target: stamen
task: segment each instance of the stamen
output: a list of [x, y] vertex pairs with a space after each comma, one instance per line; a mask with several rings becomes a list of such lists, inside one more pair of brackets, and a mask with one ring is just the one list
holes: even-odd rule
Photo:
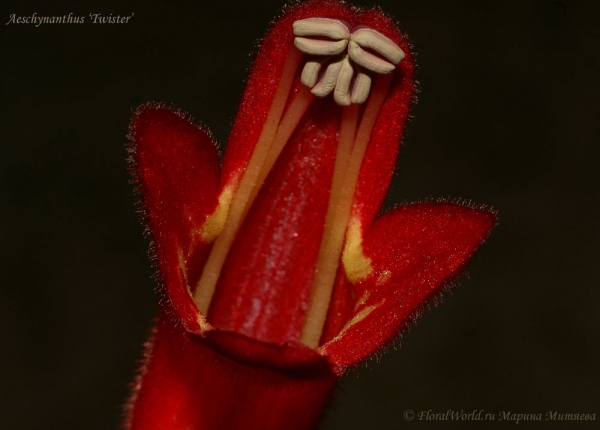
[[328, 56], [341, 54], [346, 48], [348, 41], [346, 40], [334, 41], [296, 37], [294, 42], [296, 47], [302, 52], [312, 55], [328, 55]]
[[311, 295], [301, 338], [301, 342], [310, 347], [317, 348], [324, 326], [347, 227], [359, 173], [370, 136], [378, 114], [385, 100], [393, 75], [384, 75], [376, 79], [373, 91], [363, 114], [355, 139], [354, 135], [357, 119], [357, 111], [355, 105], [343, 110], [342, 126], [334, 173], [331, 195], [326, 218], [325, 229], [320, 248]]
[[223, 230], [215, 241], [212, 249], [194, 293], [194, 300], [200, 311], [206, 316], [215, 289], [217, 281], [228, 252], [243, 220], [249, 197], [258, 183], [257, 180], [276, 134], [282, 117], [298, 66], [302, 57], [302, 53], [295, 49], [291, 49], [284, 65], [281, 79], [260, 136], [233, 198]]
[[356, 30], [352, 33], [351, 40], [363, 48], [373, 50], [395, 65], [399, 64], [404, 59], [405, 55], [401, 48], [388, 38], [382, 34], [370, 28], [364, 27]]
[[334, 99], [338, 105], [343, 106], [348, 106], [351, 104], [350, 89], [354, 72], [353, 68], [347, 55], [343, 60], [342, 65], [337, 81], [335, 88], [334, 95]]
[[321, 69], [326, 60], [322, 59], [320, 60], [312, 59], [307, 61], [303, 70], [301, 77], [301, 83], [307, 87], [311, 88], [315, 86], [318, 80]]
[[355, 79], [352, 89], [351, 98], [351, 102], [355, 104], [361, 104], [365, 102], [369, 94], [372, 80], [370, 76], [365, 72], [359, 70]]
[[395, 65], [365, 50], [356, 43], [351, 40], [349, 44], [348, 53], [352, 60], [357, 64], [373, 72], [381, 74], [388, 74], [395, 70]]
[[343, 109], [339, 142], [334, 167], [334, 174], [331, 187], [330, 197], [320, 249], [315, 270], [311, 295], [301, 338], [301, 342], [310, 347], [317, 348], [324, 321], [320, 322], [321, 315], [326, 315], [333, 286], [328, 280], [334, 280], [342, 245], [336, 238], [344, 233], [345, 227], [335, 223], [339, 217], [339, 197], [342, 193], [348, 164], [355, 138], [359, 109], [356, 104]]
[[326, 18], [309, 18], [301, 20], [295, 21], [293, 27], [294, 35], [304, 37], [326, 37], [335, 40], [345, 40], [349, 38], [350, 33], [344, 22], [338, 20]]
[[321, 78], [313, 88], [312, 93], [319, 97], [325, 97], [331, 93], [334, 89], [343, 63], [343, 59], [341, 58], [336, 61], [332, 61], [327, 67], [324, 74]]

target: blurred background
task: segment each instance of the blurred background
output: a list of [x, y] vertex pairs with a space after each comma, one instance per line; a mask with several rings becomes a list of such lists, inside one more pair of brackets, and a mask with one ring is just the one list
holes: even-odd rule
[[[419, 429], [512, 428], [516, 422], [438, 422], [418, 420], [419, 412], [473, 411], [523, 413], [596, 413], [597, 422], [522, 422], [519, 428], [596, 429], [600, 420], [600, 351], [598, 195], [600, 1], [489, 1], [383, 0], [376, 2], [399, 21], [413, 41], [419, 66], [419, 103], [414, 107], [387, 207], [429, 197], [459, 197], [494, 206], [500, 213], [500, 224], [473, 261], [459, 288], [403, 335], [400, 347], [345, 377], [322, 429]], [[148, 101], [171, 102], [211, 128], [223, 150], [257, 43], [281, 9], [283, 1], [168, 1], [98, 2], [93, 6], [62, 0], [55, 2], [3, 2], [0, 8], [0, 390], [0, 427], [4, 429], [118, 429], [121, 407], [157, 308], [158, 296], [127, 171], [125, 143], [132, 106]], [[28, 16], [35, 12], [40, 16], [66, 15], [87, 16], [85, 24], [6, 25], [11, 15]], [[89, 13], [133, 16], [126, 25], [92, 25]], [[404, 420], [408, 409], [418, 415], [412, 422]], [[374, 1], [356, 0], [355, 5], [370, 6]]]

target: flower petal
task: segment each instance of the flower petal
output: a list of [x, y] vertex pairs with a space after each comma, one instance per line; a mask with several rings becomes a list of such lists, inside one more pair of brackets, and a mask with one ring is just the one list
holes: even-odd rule
[[441, 289], [459, 275], [477, 248], [485, 241], [496, 221], [496, 216], [491, 212], [450, 203], [423, 203], [402, 207], [384, 215], [376, 221], [368, 231], [364, 240], [364, 255], [370, 259], [373, 270], [371, 274], [355, 286], [356, 304], [348, 322], [339, 335], [320, 349], [342, 369], [354, 365], [367, 358], [389, 343], [421, 310]]
[[154, 246], [161, 276], [169, 297], [183, 321], [196, 331], [198, 322], [197, 310], [189, 294], [187, 278], [200, 276], [193, 271], [201, 268], [209, 246], [202, 237], [201, 228], [207, 217], [217, 207], [217, 193], [219, 181], [219, 166], [215, 147], [209, 133], [195, 126], [184, 114], [172, 111], [160, 105], [150, 105], [142, 106], [134, 115], [131, 125], [131, 136], [132, 144], [130, 148], [133, 176], [138, 183], [143, 201], [143, 207], [154, 241]]

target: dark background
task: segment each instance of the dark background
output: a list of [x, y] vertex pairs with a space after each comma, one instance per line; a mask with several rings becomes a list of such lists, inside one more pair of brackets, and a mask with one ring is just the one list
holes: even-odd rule
[[[518, 428], [597, 428], [600, 417], [600, 343], [598, 221], [598, 120], [600, 1], [454, 1], [393, 0], [377, 2], [400, 21], [415, 45], [419, 67], [419, 101], [408, 129], [388, 205], [431, 197], [460, 197], [491, 205], [500, 212], [500, 224], [474, 260], [460, 287], [404, 334], [401, 348], [345, 377], [324, 429], [387, 429], [514, 428], [515, 422], [471, 423], [404, 421], [404, 410], [444, 412], [448, 409], [499, 413], [598, 413], [596, 423], [520, 423]], [[221, 145], [226, 141], [255, 47], [283, 3], [279, 1], [208, 2], [139, 1], [126, 6], [116, 1], [87, 6], [77, 2], [4, 2], [0, 8], [0, 145], [0, 429], [117, 429], [121, 407], [155, 311], [158, 298], [126, 168], [126, 135], [132, 105], [146, 100], [173, 103], [210, 127]], [[5, 25], [12, 13], [22, 16], [41, 15], [136, 14], [125, 25], [81, 25]]]

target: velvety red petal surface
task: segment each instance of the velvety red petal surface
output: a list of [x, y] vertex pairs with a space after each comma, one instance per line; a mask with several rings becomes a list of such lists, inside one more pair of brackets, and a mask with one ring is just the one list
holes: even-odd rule
[[163, 282], [173, 306], [188, 327], [193, 330], [198, 330], [197, 309], [188, 292], [186, 276], [194, 276], [181, 272], [179, 255], [190, 255], [188, 267], [201, 269], [209, 246], [201, 241], [198, 234], [193, 234], [204, 222], [207, 215], [213, 212], [217, 204], [217, 191], [219, 183], [219, 168], [215, 146], [210, 136], [203, 130], [194, 125], [184, 115], [158, 105], [149, 105], [140, 108], [133, 118], [131, 125], [131, 145], [130, 152], [134, 177], [138, 183], [148, 224], [148, 230], [152, 233], [154, 250]]
[[491, 212], [450, 203], [422, 203], [401, 207], [380, 217], [367, 232], [364, 243], [364, 254], [371, 259], [374, 272], [356, 286], [357, 305], [350, 318], [355, 318], [354, 323], [333, 340], [322, 347], [323, 352], [335, 363], [342, 368], [355, 365], [375, 353], [393, 339], [441, 289], [459, 275], [477, 248], [485, 241], [496, 221], [496, 216]]

